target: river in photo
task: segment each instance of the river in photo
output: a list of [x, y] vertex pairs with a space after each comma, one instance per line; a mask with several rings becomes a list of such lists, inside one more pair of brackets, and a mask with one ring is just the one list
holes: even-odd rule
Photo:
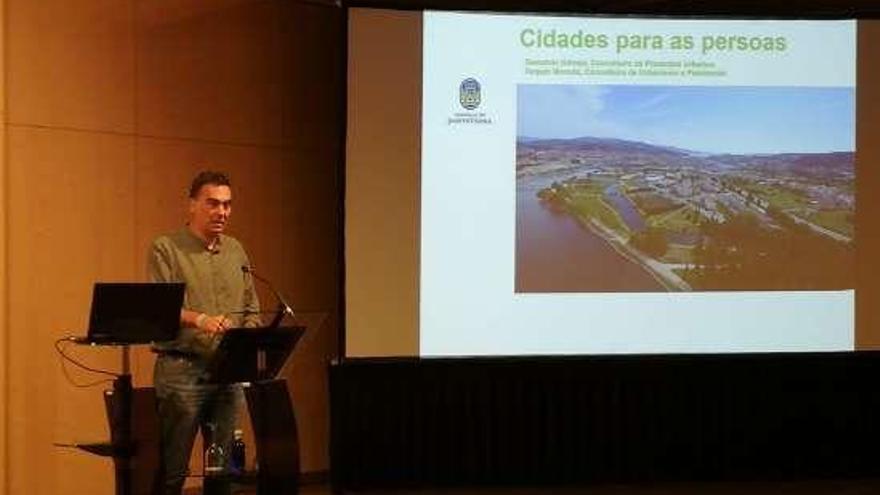
[[629, 198], [622, 194], [619, 189], [619, 185], [613, 184], [604, 190], [604, 199], [619, 213], [629, 229], [634, 232], [639, 232], [645, 229], [645, 223], [641, 215]]
[[[554, 211], [542, 204], [536, 193], [556, 181], [561, 181], [572, 176], [571, 171], [561, 174], [547, 174], [517, 178], [516, 219], [516, 292], [657, 292], [666, 290], [645, 269], [627, 259], [608, 244], [602, 237], [583, 227], [572, 217], [566, 213]], [[629, 226], [641, 224], [639, 229], [644, 227], [643, 221], [629, 200], [617, 192], [616, 200], [606, 189], [606, 197], [612, 201]]]

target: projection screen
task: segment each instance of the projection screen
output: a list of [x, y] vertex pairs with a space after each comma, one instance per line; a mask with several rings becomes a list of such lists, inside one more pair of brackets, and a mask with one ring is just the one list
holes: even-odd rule
[[346, 356], [434, 356], [848, 351], [874, 348], [878, 339], [871, 299], [876, 300], [876, 229], [877, 141], [878, 22], [847, 20], [769, 20], [633, 18], [350, 9], [346, 181]]

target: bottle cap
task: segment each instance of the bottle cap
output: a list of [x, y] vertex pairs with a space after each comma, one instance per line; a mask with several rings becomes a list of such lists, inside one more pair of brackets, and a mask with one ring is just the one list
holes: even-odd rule
[[240, 429], [235, 429], [233, 433], [234, 437], [234, 439], [242, 439], [243, 437], [243, 431]]

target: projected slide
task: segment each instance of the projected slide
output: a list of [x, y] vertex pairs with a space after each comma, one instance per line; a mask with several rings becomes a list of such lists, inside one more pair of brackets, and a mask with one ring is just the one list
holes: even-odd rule
[[854, 288], [854, 92], [853, 88], [523, 84], [517, 87], [516, 191], [517, 195], [516, 292], [540, 292], [740, 290], [830, 290]]
[[423, 19], [419, 347], [422, 355], [835, 351], [854, 349], [856, 138], [855, 109], [856, 27], [853, 21], [739, 21], [558, 17], [425, 12]]
[[812, 351], [853, 350], [854, 337], [856, 166], [855, 124], [856, 24], [850, 21], [740, 21], [555, 17], [425, 12], [423, 17], [420, 266], [420, 353], [428, 355]]

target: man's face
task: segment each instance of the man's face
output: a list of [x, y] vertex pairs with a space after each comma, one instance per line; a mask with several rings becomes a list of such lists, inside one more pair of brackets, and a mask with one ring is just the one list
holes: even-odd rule
[[201, 234], [207, 239], [214, 238], [223, 232], [230, 216], [232, 203], [231, 190], [228, 186], [207, 184], [201, 187], [197, 196], [190, 200], [190, 228], [196, 232]]

